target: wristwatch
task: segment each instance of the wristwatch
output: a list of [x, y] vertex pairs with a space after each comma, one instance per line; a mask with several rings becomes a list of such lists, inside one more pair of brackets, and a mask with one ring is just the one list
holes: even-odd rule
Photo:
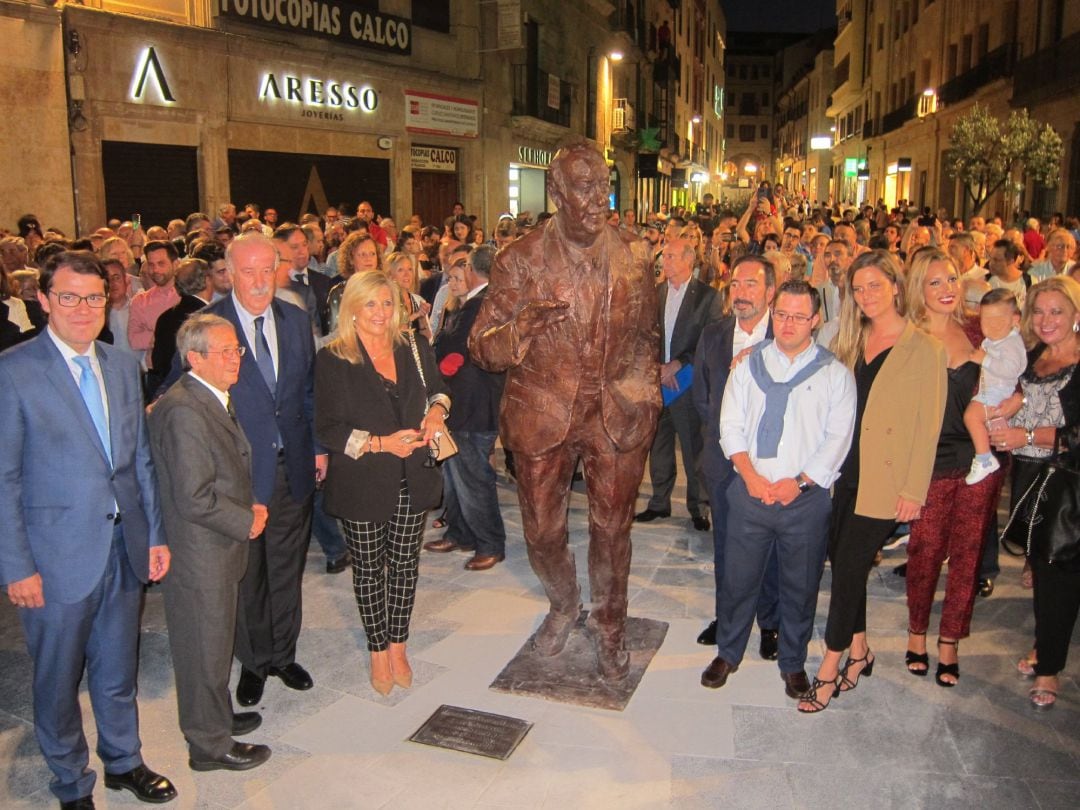
[[1025, 432], [1026, 438], [1026, 443], [1029, 447], [1034, 445], [1035, 435], [1033, 430], [1028, 430]]
[[806, 478], [804, 474], [800, 473], [796, 478], [799, 491], [803, 493], [808, 491], [815, 485]]

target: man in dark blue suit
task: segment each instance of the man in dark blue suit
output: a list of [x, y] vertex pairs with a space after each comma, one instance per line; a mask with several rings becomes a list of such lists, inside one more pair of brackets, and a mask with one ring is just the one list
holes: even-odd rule
[[92, 253], [62, 252], [50, 258], [41, 276], [39, 300], [50, 321], [44, 334], [0, 356], [0, 410], [6, 417], [5, 438], [0, 444], [0, 476], [6, 494], [0, 501], [0, 577], [20, 615], [34, 667], [34, 724], [41, 750], [55, 777], [50, 786], [64, 808], [92, 808], [95, 779], [81, 722], [78, 692], [85, 668], [98, 733], [97, 751], [104, 764], [106, 787], [130, 790], [143, 801], [166, 802], [177, 794], [170, 782], [143, 765], [136, 704], [139, 621], [144, 583], [164, 578], [169, 566], [143, 412], [138, 366], [134, 356], [94, 341], [104, 325], [107, 311], [107, 273]]
[[702, 492], [701, 469], [702, 436], [700, 419], [686, 390], [690, 382], [696, 347], [703, 329], [722, 317], [722, 302], [715, 289], [692, 277], [695, 250], [687, 240], [673, 239], [666, 244], [661, 255], [666, 281], [659, 286], [658, 316], [661, 339], [661, 375], [665, 404], [661, 412], [649, 459], [649, 469], [653, 492], [646, 509], [634, 516], [636, 522], [646, 522], [671, 515], [671, 496], [676, 478], [675, 439], [678, 435], [686, 479], [686, 504], [696, 530], [707, 531], [710, 527], [704, 508], [708, 501]]
[[[488, 372], [472, 363], [468, 347], [468, 338], [485, 296], [496, 251], [492, 245], [481, 245], [469, 254], [464, 276], [468, 294], [460, 310], [447, 319], [435, 342], [436, 357], [455, 404], [446, 422], [459, 447], [459, 453], [446, 461], [444, 467], [446, 481], [453, 489], [455, 497], [446, 499], [448, 528], [444, 538], [425, 544], [427, 551], [445, 552], [457, 549], [475, 549], [474, 556], [464, 564], [466, 569], [475, 571], [488, 570], [504, 559], [506, 535], [497, 495], [496, 474], [489, 460], [498, 434], [498, 421], [505, 374]], [[462, 272], [457, 268], [451, 268], [451, 273]]]
[[[694, 359], [692, 393], [693, 402], [705, 428], [703, 463], [713, 517], [714, 561], [715, 582], [718, 596], [723, 576], [727, 528], [727, 504], [726, 491], [734, 475], [734, 468], [720, 446], [719, 420], [722, 401], [733, 358], [763, 340], [773, 338], [772, 322], [769, 313], [776, 287], [775, 270], [770, 263], [760, 257], [744, 256], [734, 263], [729, 291], [732, 314], [704, 328]], [[778, 609], [779, 571], [775, 552], [768, 563], [757, 611], [758, 624], [761, 631], [760, 653], [763, 658], [774, 660], [778, 653]], [[714, 619], [697, 639], [700, 644], [712, 646], [716, 643], [716, 623]]]
[[245, 349], [238, 382], [229, 390], [239, 421], [252, 449], [252, 470], [255, 501], [267, 505], [269, 514], [264, 535], [250, 544], [247, 572], [241, 581], [235, 652], [242, 665], [236, 700], [245, 707], [259, 703], [267, 674], [279, 677], [288, 688], [304, 690], [314, 685], [308, 672], [294, 660], [302, 619], [301, 583], [311, 528], [312, 500], [316, 482], [325, 475], [326, 455], [316, 456], [312, 430], [314, 342], [310, 319], [305, 311], [274, 298], [277, 255], [272, 242], [260, 234], [248, 233], [231, 242], [225, 258], [233, 284], [232, 293], [204, 310], [232, 322]]

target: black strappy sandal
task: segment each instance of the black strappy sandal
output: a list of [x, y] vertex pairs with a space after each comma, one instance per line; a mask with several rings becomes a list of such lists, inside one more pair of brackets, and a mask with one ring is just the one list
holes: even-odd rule
[[[801, 698], [799, 707], [797, 707], [799, 712], [809, 714], [820, 712], [827, 708], [830, 703], [840, 695], [839, 683], [842, 677], [838, 675], [836, 681], [824, 681], [814, 677], [811, 689]], [[822, 703], [818, 698], [818, 690], [832, 687], [833, 693], [828, 702]], [[805, 709], [801, 706], [802, 702], [810, 704], [811, 708]]]
[[[952, 676], [958, 681], [960, 676], [959, 669], [959, 663], [945, 664], [939, 661], [936, 672], [935, 681], [939, 686], [952, 689], [957, 683], [943, 680], [943, 676]], [[938, 646], [951, 646], [958, 649], [958, 640], [948, 641], [944, 640], [939, 637], [937, 641]]]
[[[927, 652], [919, 654], [907, 649], [905, 656], [905, 664], [909, 672], [914, 675], [919, 677], [923, 677], [927, 676], [929, 668], [929, 657]], [[926, 632], [919, 633], [909, 630], [908, 635], [926, 637]], [[921, 669], [913, 668], [913, 665], [922, 665]]]
[[[867, 653], [864, 657], [857, 659], [848, 658], [844, 666], [839, 672], [840, 682], [838, 686], [839, 691], [851, 691], [855, 689], [863, 675], [868, 678], [872, 676], [873, 667], [876, 662], [876, 657], [871, 658], [871, 652], [868, 647]], [[848, 678], [848, 671], [851, 666], [865, 661], [863, 669], [857, 674], [854, 681]]]

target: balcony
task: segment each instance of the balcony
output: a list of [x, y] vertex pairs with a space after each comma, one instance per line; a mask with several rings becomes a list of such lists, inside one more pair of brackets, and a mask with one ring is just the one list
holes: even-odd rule
[[1016, 107], [1032, 106], [1059, 95], [1073, 93], [1080, 82], [1080, 61], [1076, 58], [1080, 50], [1080, 32], [1065, 38], [1051, 46], [1040, 50], [1015, 65], [1014, 74], [1012, 105]]
[[626, 98], [618, 98], [613, 100], [612, 121], [612, 132], [621, 134], [635, 130], [635, 115], [633, 107]]
[[[513, 92], [511, 114], [517, 116], [528, 116], [563, 127], [570, 127], [572, 88], [570, 84], [542, 70], [530, 71], [527, 65], [512, 65]], [[553, 82], [558, 82], [557, 98], [559, 107], [552, 107], [549, 103], [552, 99]]]
[[[938, 95], [940, 102], [946, 105], [959, 102], [969, 97], [982, 87], [995, 80], [1011, 76], [1013, 72], [1015, 47], [1011, 42], [997, 48], [985, 55], [978, 65], [948, 81], [939, 88]], [[1034, 80], [1041, 83], [1042, 76]]]
[[[908, 99], [905, 103], [882, 118], [880, 127], [875, 134], [878, 135], [883, 135], [900, 128], [908, 121], [917, 118], [918, 105], [920, 96], [916, 95]], [[864, 130], [864, 137], [866, 137]]]

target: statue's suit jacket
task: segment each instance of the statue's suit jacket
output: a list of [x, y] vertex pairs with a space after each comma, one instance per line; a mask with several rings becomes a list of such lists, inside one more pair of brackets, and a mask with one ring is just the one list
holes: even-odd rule
[[143, 408], [138, 366], [134, 356], [97, 341], [96, 348], [108, 403], [112, 466], [71, 372], [47, 331], [0, 355], [0, 411], [4, 419], [4, 436], [0, 444], [0, 480], [3, 490], [0, 507], [0, 585], [41, 574], [46, 602], [74, 603], [86, 598], [100, 581], [108, 561], [114, 529], [114, 502], [122, 515], [124, 543], [132, 570], [144, 583], [149, 579], [149, 547], [165, 544]]
[[[508, 372], [500, 410], [500, 434], [506, 448], [529, 455], [539, 455], [563, 443], [569, 431], [573, 406], [583, 377], [581, 358], [588, 328], [575, 313], [584, 308], [583, 290], [576, 282], [584, 274], [598, 272], [564, 245], [554, 216], [539, 228], [499, 252], [491, 272], [490, 284], [470, 336], [469, 348], [472, 361], [491, 372]], [[601, 303], [602, 379], [592, 382], [600, 387], [602, 427], [618, 451], [627, 451], [651, 443], [661, 405], [658, 362], [657, 301], [650, 256], [642, 241], [614, 227], [605, 227], [594, 246], [607, 269], [604, 299]], [[528, 302], [569, 300], [569, 318], [532, 337], [520, 338], [513, 319]]]

